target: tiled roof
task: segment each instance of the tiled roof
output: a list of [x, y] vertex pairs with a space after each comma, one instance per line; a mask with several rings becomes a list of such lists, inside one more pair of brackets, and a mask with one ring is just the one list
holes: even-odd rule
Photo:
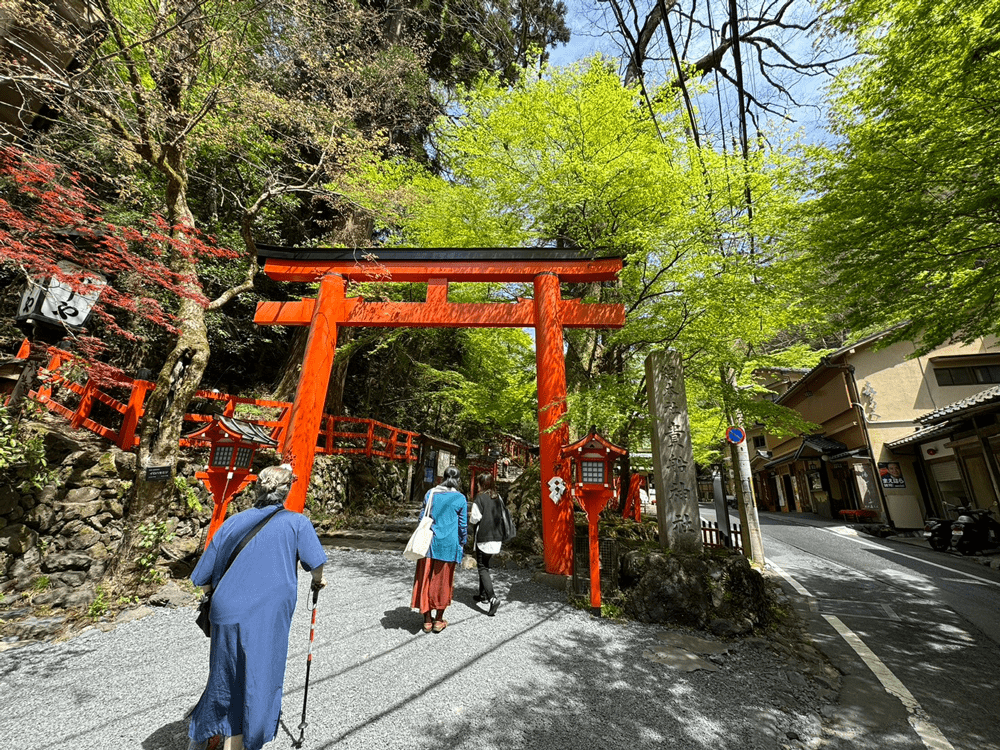
[[921, 427], [914, 432], [900, 439], [887, 443], [886, 446], [891, 450], [914, 443], [926, 441], [936, 437], [948, 434], [954, 428], [946, 424], [944, 425], [933, 425]]
[[831, 462], [844, 460], [849, 458], [858, 459], [871, 459], [867, 447], [863, 447], [855, 449], [842, 451], [842, 452], [828, 456]]
[[273, 439], [269, 433], [257, 424], [225, 416], [216, 417], [226, 429], [231, 433], [236, 434], [248, 441], [271, 447], [277, 447], [278, 443]]
[[984, 390], [970, 397], [922, 415], [915, 420], [924, 425], [933, 425], [958, 416], [964, 412], [974, 408], [1000, 402], [1000, 384]]
[[813, 450], [818, 455], [808, 456], [804, 458], [814, 458], [818, 456], [840, 454], [848, 450], [846, 444], [818, 435], [803, 436], [802, 442], [794, 452], [787, 453], [764, 464], [764, 468], [769, 468], [802, 458], [807, 448]]
[[804, 448], [809, 447], [821, 454], [835, 454], [847, 450], [847, 446], [844, 443], [817, 435], [812, 435], [804, 437], [801, 448], [797, 451], [797, 455], [801, 454]]

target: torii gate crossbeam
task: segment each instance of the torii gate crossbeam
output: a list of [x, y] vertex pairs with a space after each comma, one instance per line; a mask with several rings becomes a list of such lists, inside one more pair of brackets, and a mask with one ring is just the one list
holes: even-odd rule
[[[589, 282], [615, 279], [622, 267], [622, 258], [585, 259], [568, 250], [505, 248], [471, 249], [396, 249], [369, 251], [285, 248], [258, 246], [258, 256], [265, 259], [264, 273], [277, 281], [320, 282], [319, 296], [294, 302], [259, 302], [254, 321], [262, 325], [308, 325], [310, 330], [284, 452], [297, 477], [285, 505], [301, 513], [314, 461], [318, 433], [340, 327], [528, 327], [535, 328], [543, 534], [546, 571], [565, 575], [572, 571], [573, 508], [567, 495], [558, 504], [548, 500], [549, 479], [566, 474], [559, 457], [560, 448], [568, 442], [568, 429], [562, 418], [566, 412], [566, 383], [563, 328], [621, 328], [626, 317], [622, 305], [590, 304], [561, 299], [560, 282]], [[449, 282], [533, 282], [535, 299], [506, 303], [449, 303], [447, 297]], [[427, 296], [424, 302], [375, 302], [346, 297], [346, 281], [427, 282]]]

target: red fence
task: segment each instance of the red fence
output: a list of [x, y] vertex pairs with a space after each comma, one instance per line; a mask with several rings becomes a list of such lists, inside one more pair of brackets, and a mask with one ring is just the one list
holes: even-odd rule
[[[101, 436], [124, 450], [133, 450], [138, 444], [137, 427], [143, 415], [146, 397], [155, 387], [155, 383], [124, 376], [99, 388], [84, 370], [74, 374], [74, 357], [67, 352], [51, 347], [49, 364], [42, 372], [43, 384], [30, 394], [50, 411], [66, 418], [74, 428], [83, 428]], [[375, 456], [402, 461], [416, 461], [419, 451], [419, 433], [404, 430], [369, 419], [324, 415], [317, 443], [317, 452], [326, 454]], [[214, 412], [234, 417], [260, 426], [278, 442], [277, 452], [283, 451], [291, 416], [292, 403], [234, 396], [213, 391], [198, 391], [192, 404], [198, 405], [199, 401], [220, 402], [209, 410], [213, 413], [188, 412], [183, 419], [193, 427], [212, 420]], [[208, 447], [208, 442], [181, 438], [180, 445], [190, 447]]]
[[418, 433], [403, 430], [369, 419], [339, 416], [325, 414], [322, 420], [316, 449], [319, 453], [376, 456], [397, 460], [416, 460], [419, 452]]

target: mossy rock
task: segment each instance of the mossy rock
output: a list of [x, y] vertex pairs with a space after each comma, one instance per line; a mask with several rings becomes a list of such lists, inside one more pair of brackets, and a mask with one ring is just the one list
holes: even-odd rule
[[780, 610], [773, 590], [759, 571], [755, 570], [743, 556], [728, 552], [707, 552], [700, 554], [679, 554], [668, 551], [643, 549], [627, 552], [622, 559], [621, 584], [624, 595], [624, 612], [631, 618], [644, 622], [666, 623], [703, 629], [722, 629], [728, 634], [744, 634], [765, 629], [773, 623], [775, 612]]

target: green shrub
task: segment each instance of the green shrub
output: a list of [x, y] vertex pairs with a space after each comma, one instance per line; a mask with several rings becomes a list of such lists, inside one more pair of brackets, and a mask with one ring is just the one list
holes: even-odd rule
[[146, 550], [139, 558], [136, 564], [139, 570], [139, 580], [143, 583], [158, 583], [162, 581], [162, 577], [159, 572], [154, 569], [155, 564], [159, 557], [161, 545], [173, 539], [174, 535], [168, 531], [167, 521], [151, 521], [139, 526], [137, 530], [139, 538], [136, 544], [141, 549]]
[[203, 507], [196, 492], [195, 487], [191, 486], [186, 478], [178, 475], [174, 477], [174, 486], [184, 500], [189, 511], [199, 515], [203, 511]]
[[45, 451], [43, 435], [24, 423], [19, 423], [6, 408], [0, 406], [0, 473], [12, 473], [35, 489], [40, 489], [50, 482], [54, 471], [48, 468]]
[[87, 614], [94, 622], [101, 617], [108, 611], [108, 594], [104, 587], [99, 585], [96, 591], [96, 597], [91, 603], [88, 608]]

